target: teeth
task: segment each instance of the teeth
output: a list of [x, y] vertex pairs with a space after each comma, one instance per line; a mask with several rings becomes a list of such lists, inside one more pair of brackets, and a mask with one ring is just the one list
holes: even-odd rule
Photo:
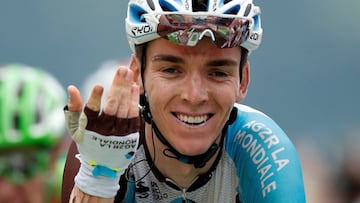
[[189, 123], [192, 124], [199, 124], [205, 122], [208, 118], [208, 116], [207, 115], [199, 116], [191, 116], [181, 115], [176, 116], [183, 122]]

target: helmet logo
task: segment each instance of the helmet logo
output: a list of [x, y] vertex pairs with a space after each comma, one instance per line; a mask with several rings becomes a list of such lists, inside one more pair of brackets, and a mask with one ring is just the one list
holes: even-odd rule
[[254, 40], [255, 41], [259, 39], [259, 35], [256, 33], [252, 33], [249, 38], [250, 40]]
[[143, 35], [141, 34], [151, 33], [153, 31], [151, 26], [149, 25], [142, 25], [144, 26], [137, 27], [133, 27], [131, 31], [134, 36]]

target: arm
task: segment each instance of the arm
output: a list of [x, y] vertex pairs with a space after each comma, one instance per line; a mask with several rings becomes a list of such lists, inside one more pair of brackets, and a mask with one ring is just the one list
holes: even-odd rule
[[239, 179], [238, 193], [241, 201], [245, 203], [249, 202], [270, 203], [274, 202], [281, 203], [293, 202], [294, 203], [301, 203], [305, 202], [305, 194], [301, 168], [299, 158], [296, 149], [288, 137], [276, 123], [270, 118], [262, 113], [244, 105], [235, 105], [239, 108], [237, 120], [229, 127], [227, 135], [226, 148], [227, 152], [234, 160], [237, 170], [237, 175]]
[[72, 190], [70, 198], [68, 202], [71, 203], [92, 202], [90, 203], [113, 203], [114, 201], [114, 199], [112, 198], [103, 198], [89, 195], [80, 190], [77, 186], [74, 186], [74, 187]]
[[70, 202], [68, 203], [81, 202], [107, 203], [114, 202], [114, 198], [103, 198], [90, 195], [87, 194], [82, 191], [75, 185], [74, 184], [74, 179], [80, 167], [80, 163], [78, 159], [75, 158], [75, 155], [79, 153], [76, 147], [76, 143], [72, 142], [69, 149], [66, 160], [63, 177], [62, 190], [62, 201], [63, 203]]
[[77, 155], [78, 153], [75, 142], [72, 142], [70, 146], [67, 154], [66, 161], [63, 174], [62, 188], [62, 192], [61, 197], [63, 203], [69, 202], [70, 196], [72, 189], [74, 186], [74, 179], [80, 167], [80, 162], [75, 157], [76, 153]]

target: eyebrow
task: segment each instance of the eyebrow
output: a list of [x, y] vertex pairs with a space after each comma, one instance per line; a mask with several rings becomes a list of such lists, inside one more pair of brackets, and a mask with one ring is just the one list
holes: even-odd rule
[[217, 66], [238, 66], [238, 64], [235, 60], [227, 59], [221, 59], [217, 60], [214, 60], [209, 62], [207, 65], [216, 67]]
[[180, 63], [185, 63], [183, 59], [179, 57], [174, 56], [172, 55], [163, 54], [159, 55], [155, 55], [151, 60], [152, 62], [163, 61], [167, 62]]
[[[176, 56], [164, 54], [160, 54], [162, 55], [157, 55], [152, 58], [151, 61], [153, 62], [162, 61], [176, 63], [180, 63], [184, 64], [186, 62], [181, 58]], [[238, 62], [234, 60], [228, 59], [220, 59], [216, 60], [212, 60], [207, 63], [208, 66], [215, 66], [213, 67], [220, 66], [237, 66], [238, 64]]]

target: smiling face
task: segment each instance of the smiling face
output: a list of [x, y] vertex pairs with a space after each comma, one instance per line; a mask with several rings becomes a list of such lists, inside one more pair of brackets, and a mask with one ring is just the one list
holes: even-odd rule
[[248, 62], [245, 66], [243, 72], [243, 78], [240, 85], [239, 69], [241, 52], [240, 48], [219, 49], [206, 38], [193, 47], [176, 45], [164, 39], [158, 39], [148, 43], [146, 51], [146, 66], [144, 74], [145, 88], [154, 122], [167, 140], [172, 146], [180, 152], [187, 155], [195, 155], [203, 153], [207, 150], [214, 141], [218, 141], [223, 127], [228, 119], [229, 115], [234, 103], [241, 100], [245, 97], [247, 89], [249, 72]]

